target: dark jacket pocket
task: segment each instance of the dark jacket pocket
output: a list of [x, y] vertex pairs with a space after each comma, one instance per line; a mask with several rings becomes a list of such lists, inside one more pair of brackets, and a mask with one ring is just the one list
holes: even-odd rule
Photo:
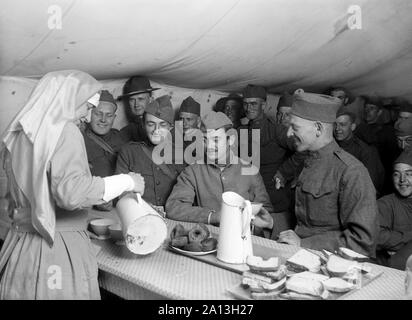
[[310, 222], [315, 226], [339, 226], [338, 211], [339, 210], [338, 203], [338, 190], [336, 184], [332, 181], [322, 181], [322, 183], [316, 182], [306, 182], [302, 184], [302, 190], [306, 199], [306, 213]]

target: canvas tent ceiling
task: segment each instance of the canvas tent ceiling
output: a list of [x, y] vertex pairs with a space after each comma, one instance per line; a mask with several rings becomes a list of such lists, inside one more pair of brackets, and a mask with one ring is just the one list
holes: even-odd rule
[[[389, 97], [398, 96], [412, 100], [412, 0], [197, 0], [80, 0], [3, 0], [0, 15], [0, 75], [24, 77], [40, 76], [50, 71], [62, 69], [78, 69], [88, 72], [99, 79], [125, 78], [135, 74], [144, 74], [158, 81], [181, 87], [230, 91], [240, 90], [248, 83], [262, 84], [274, 92], [301, 87], [311, 90], [322, 90], [332, 84], [345, 86], [355, 94], [369, 94]], [[362, 28], [352, 30], [347, 27], [348, 7], [357, 5], [361, 8]], [[62, 29], [50, 29], [50, 8], [56, 4], [62, 11]]]

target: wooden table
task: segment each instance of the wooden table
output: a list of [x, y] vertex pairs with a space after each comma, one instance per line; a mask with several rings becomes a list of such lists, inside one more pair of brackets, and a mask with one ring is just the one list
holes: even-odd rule
[[[188, 257], [176, 254], [167, 249], [166, 243], [153, 254], [146, 256], [137, 256], [129, 252], [126, 247], [117, 245], [110, 240], [93, 240], [97, 253], [99, 268], [99, 283], [102, 288], [125, 299], [171, 299], [182, 300], [189, 299], [193, 300], [234, 299], [227, 290], [239, 284], [241, 280], [241, 275]], [[344, 299], [355, 300], [396, 300], [403, 299], [405, 272], [377, 265], [368, 264], [378, 271], [384, 271], [381, 276], [366, 286], [345, 296]], [[288, 258], [300, 249], [299, 247], [281, 244], [271, 240], [253, 236], [253, 244], [266, 247], [284, 257]], [[90, 210], [90, 218], [109, 217], [118, 219], [115, 211], [106, 213]], [[169, 232], [178, 222], [166, 219]], [[218, 228], [210, 227], [212, 232], [218, 232]], [[191, 223], [182, 223], [186, 227], [190, 227]]]

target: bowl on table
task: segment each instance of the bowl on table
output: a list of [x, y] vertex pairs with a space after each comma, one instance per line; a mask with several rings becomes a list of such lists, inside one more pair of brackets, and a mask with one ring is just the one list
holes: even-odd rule
[[115, 241], [122, 241], [123, 239], [123, 234], [121, 224], [117, 223], [109, 226], [109, 231], [111, 238]]
[[251, 202], [252, 208], [252, 215], [254, 215], [258, 214], [261, 209], [263, 205], [263, 203], [255, 202]]
[[97, 219], [90, 221], [90, 225], [92, 230], [96, 235], [101, 236], [109, 236], [110, 234], [109, 226], [116, 224], [116, 221], [112, 219], [104, 218], [102, 219]]

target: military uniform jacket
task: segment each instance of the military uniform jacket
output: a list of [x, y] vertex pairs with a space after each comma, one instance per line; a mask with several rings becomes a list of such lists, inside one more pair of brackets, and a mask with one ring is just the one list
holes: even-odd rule
[[318, 250], [325, 249], [333, 252], [340, 247], [346, 247], [371, 257], [375, 256], [376, 239], [378, 230], [377, 213], [377, 207], [374, 187], [366, 169], [357, 159], [343, 150], [334, 141], [315, 152], [311, 152], [305, 160], [304, 167], [298, 179], [296, 190], [296, 200], [295, 209], [297, 224], [295, 231], [301, 239], [301, 246]]
[[138, 117], [140, 118], [136, 118], [134, 122], [130, 122], [127, 126], [123, 127], [120, 131], [120, 136], [124, 143], [126, 143], [132, 141], [138, 142], [143, 141], [145, 140], [146, 136], [144, 125], [143, 117]]
[[144, 178], [145, 182], [145, 189], [143, 199], [157, 206], [164, 206], [169, 195], [176, 181], [178, 174], [184, 169], [184, 165], [166, 164], [156, 165], [148, 155], [152, 153], [153, 147], [146, 142], [130, 142], [121, 148], [119, 153], [116, 168], [116, 174], [134, 172], [141, 174]]
[[383, 190], [383, 186], [385, 178], [385, 171], [379, 156], [377, 149], [373, 145], [368, 145], [357, 137], [353, 136], [350, 140], [338, 142], [340, 147], [355, 157], [364, 164], [368, 171], [376, 189], [381, 193]]
[[168, 218], [175, 220], [207, 223], [210, 211], [212, 210], [219, 211], [221, 207], [223, 192], [232, 191], [237, 193], [247, 200], [263, 203], [263, 205], [269, 212], [273, 212], [273, 209], [261, 177], [259, 173], [247, 175], [242, 173], [243, 164], [239, 161], [239, 163], [227, 165], [222, 171], [216, 164], [195, 164], [187, 166], [179, 176], [166, 204], [166, 212]]
[[[122, 139], [120, 138], [119, 131], [115, 129], [111, 129], [109, 133], [103, 136], [96, 135], [95, 133], [94, 134], [89, 125], [85, 129], [82, 133], [84, 138], [86, 149], [87, 150], [88, 163], [89, 163], [90, 170], [93, 176], [106, 177], [107, 176], [113, 175], [116, 167], [117, 153], [123, 144], [123, 142]], [[111, 147], [114, 153], [112, 153], [104, 149], [99, 144], [97, 144], [94, 139], [100, 139]], [[91, 138], [91, 135], [93, 135], [94, 136], [94, 139]]]

